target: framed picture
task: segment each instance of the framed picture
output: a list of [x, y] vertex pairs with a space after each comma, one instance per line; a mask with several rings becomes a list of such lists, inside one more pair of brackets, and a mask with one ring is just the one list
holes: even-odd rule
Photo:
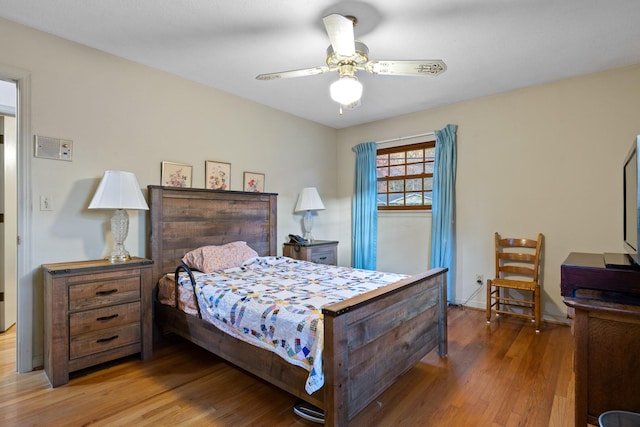
[[264, 192], [265, 175], [261, 173], [248, 172], [244, 172], [244, 183], [243, 190], [246, 192]]
[[219, 190], [230, 190], [230, 178], [231, 164], [227, 163], [207, 160], [205, 163], [205, 188]]
[[161, 169], [161, 186], [178, 187], [185, 187], [190, 188], [192, 185], [192, 166], [190, 165], [163, 161]]

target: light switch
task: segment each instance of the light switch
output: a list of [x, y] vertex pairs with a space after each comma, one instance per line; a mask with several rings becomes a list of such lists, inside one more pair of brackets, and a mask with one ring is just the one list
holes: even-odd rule
[[72, 159], [72, 148], [73, 144], [72, 141], [64, 141], [64, 139], [61, 143], [60, 148], [60, 160], [64, 160], [71, 161]]
[[40, 196], [40, 210], [43, 211], [52, 211], [53, 209], [52, 197], [50, 196]]

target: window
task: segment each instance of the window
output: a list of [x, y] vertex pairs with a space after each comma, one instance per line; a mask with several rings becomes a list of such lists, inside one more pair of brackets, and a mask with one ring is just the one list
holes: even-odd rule
[[377, 202], [378, 210], [431, 210], [432, 200], [433, 176], [435, 152], [435, 141], [414, 144], [382, 149], [377, 149]]

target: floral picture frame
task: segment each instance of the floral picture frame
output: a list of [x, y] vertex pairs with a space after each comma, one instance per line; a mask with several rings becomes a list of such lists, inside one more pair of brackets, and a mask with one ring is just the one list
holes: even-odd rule
[[212, 161], [207, 160], [205, 163], [205, 189], [224, 190], [230, 190], [231, 168], [231, 163]]
[[261, 173], [249, 172], [244, 172], [244, 176], [243, 191], [248, 192], [264, 192], [265, 184], [265, 174]]
[[190, 188], [192, 185], [192, 174], [193, 168], [191, 165], [172, 162], [164, 161], [161, 164], [161, 185], [171, 187], [181, 187]]

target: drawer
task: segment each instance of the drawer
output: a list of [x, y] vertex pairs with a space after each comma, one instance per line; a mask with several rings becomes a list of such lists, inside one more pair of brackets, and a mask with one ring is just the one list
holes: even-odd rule
[[122, 279], [95, 281], [90, 283], [78, 284], [69, 286], [69, 311], [91, 308], [139, 300], [140, 298], [140, 276], [121, 278]]
[[69, 314], [69, 332], [71, 336], [98, 331], [140, 321], [140, 302], [134, 302], [97, 309], [73, 313]]
[[140, 322], [136, 322], [118, 327], [106, 329], [103, 330], [71, 337], [70, 342], [69, 355], [70, 359], [74, 359], [123, 346], [140, 342], [140, 337], [141, 331]]
[[311, 262], [323, 264], [329, 264], [333, 265], [337, 264], [337, 260], [336, 249], [334, 246], [329, 246], [325, 247], [317, 247], [312, 249], [311, 254]]

